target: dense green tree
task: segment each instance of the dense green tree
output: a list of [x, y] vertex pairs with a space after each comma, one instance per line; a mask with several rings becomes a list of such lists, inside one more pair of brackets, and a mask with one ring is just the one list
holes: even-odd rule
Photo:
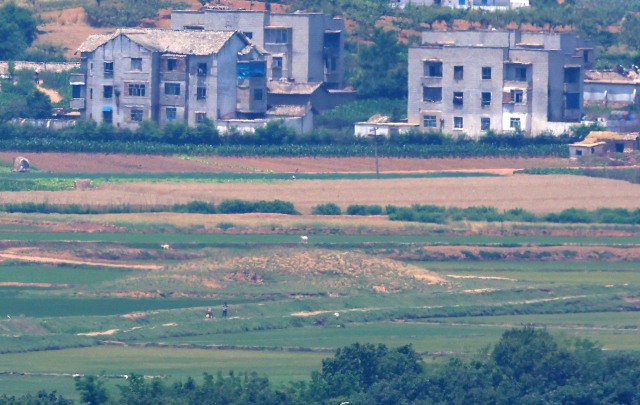
[[0, 59], [5, 60], [11, 59], [15, 60], [19, 59], [36, 38], [38, 33], [37, 27], [38, 21], [30, 10], [18, 6], [13, 2], [9, 2], [0, 8]]

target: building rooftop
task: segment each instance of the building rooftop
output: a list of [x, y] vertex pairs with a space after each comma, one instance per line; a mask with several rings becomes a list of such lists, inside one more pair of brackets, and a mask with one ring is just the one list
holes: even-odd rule
[[274, 94], [293, 94], [308, 95], [312, 94], [323, 85], [319, 82], [301, 83], [296, 83], [280, 81], [271, 81], [267, 84], [269, 93]]
[[124, 28], [116, 30], [113, 34], [97, 34], [89, 36], [78, 48], [77, 52], [92, 52], [109, 41], [116, 38], [122, 34], [134, 42], [152, 51], [161, 52], [165, 52], [184, 55], [208, 55], [218, 53], [220, 50], [235, 33], [235, 31], [179, 31], [156, 29]]
[[640, 82], [640, 75], [639, 75], [633, 71], [629, 71], [628, 75], [625, 75], [612, 70], [587, 70], [584, 74], [585, 83], [614, 83], [631, 84]]
[[267, 116], [275, 116], [298, 117], [304, 117], [312, 108], [310, 102], [305, 105], [286, 105], [274, 106], [269, 109], [266, 113]]

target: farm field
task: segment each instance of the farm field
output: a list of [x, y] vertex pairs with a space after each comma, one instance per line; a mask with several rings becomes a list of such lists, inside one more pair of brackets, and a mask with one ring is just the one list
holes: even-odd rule
[[545, 212], [556, 212], [570, 208], [596, 209], [603, 207], [635, 209], [640, 198], [640, 185], [614, 180], [595, 178], [556, 175], [542, 176], [522, 176], [504, 177], [416, 178], [369, 180], [305, 180], [270, 183], [261, 182], [243, 183], [195, 183], [183, 182], [161, 183], [104, 183], [93, 190], [0, 192], [0, 198], [6, 203], [25, 202], [61, 204], [124, 205], [170, 205], [197, 200], [219, 203], [226, 199], [259, 200], [273, 200], [278, 199], [292, 202], [300, 213], [309, 214], [316, 204], [332, 202], [345, 209], [350, 204], [369, 204], [406, 206], [414, 204], [427, 204], [464, 207], [475, 206], [490, 206], [501, 210], [519, 208], [538, 213]]
[[[194, 172], [241, 172], [248, 173], [258, 171], [281, 173], [333, 173], [375, 172], [375, 158], [257, 158], [212, 156], [192, 158], [184, 156], [166, 156], [106, 154], [66, 153], [27, 153], [2, 151], [0, 158], [10, 160], [19, 155], [27, 158], [40, 170], [48, 172], [105, 173], [135, 173]], [[473, 171], [554, 167], [569, 167], [573, 165], [568, 159], [548, 158], [483, 158], [451, 159], [379, 158], [381, 172], [451, 171], [460, 170]]]
[[[335, 349], [354, 342], [382, 343], [391, 346], [410, 344], [429, 361], [445, 361], [452, 356], [468, 357], [496, 343], [503, 333], [513, 327], [532, 324], [569, 339], [587, 338], [598, 342], [606, 350], [640, 352], [640, 295], [640, 229], [637, 225], [455, 222], [428, 224], [391, 221], [385, 216], [309, 216], [310, 207], [322, 202], [375, 203], [427, 203], [450, 198], [452, 204], [495, 205], [501, 198], [556, 211], [585, 199], [595, 206], [606, 200], [612, 206], [636, 209], [640, 186], [608, 180], [565, 176], [497, 176], [491, 173], [388, 173], [378, 182], [368, 173], [297, 174], [297, 181], [287, 180], [293, 174], [252, 171], [240, 172], [88, 174], [100, 186], [84, 191], [1, 192], [3, 203], [29, 201], [38, 196], [53, 204], [63, 197], [69, 202], [111, 204], [116, 196], [139, 195], [144, 205], [201, 199], [215, 202], [236, 197], [248, 200], [290, 199], [304, 215], [148, 213], [142, 214], [56, 214], [0, 213], [0, 392], [19, 394], [44, 388], [77, 398], [71, 378], [41, 374], [79, 373], [119, 375], [135, 372], [172, 381], [201, 376], [203, 372], [256, 371], [278, 382], [307, 379]], [[71, 181], [81, 174], [35, 172], [22, 177], [26, 181]], [[123, 380], [106, 380], [111, 391]], [[223, 303], [229, 306], [227, 319], [220, 316]], [[570, 192], [568, 183], [586, 182]], [[213, 309], [213, 319], [204, 318], [208, 307]], [[33, 375], [10, 375], [3, 372], [37, 373]]]

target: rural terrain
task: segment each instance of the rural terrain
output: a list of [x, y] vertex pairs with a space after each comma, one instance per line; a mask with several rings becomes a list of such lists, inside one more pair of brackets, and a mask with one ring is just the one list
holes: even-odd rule
[[[354, 342], [384, 343], [392, 347], [410, 343], [427, 362], [441, 362], [452, 356], [473, 356], [495, 343], [506, 329], [524, 325], [546, 328], [561, 339], [589, 338], [605, 350], [640, 353], [640, 271], [640, 226], [631, 224], [486, 221], [469, 218], [419, 222], [392, 221], [388, 215], [344, 215], [350, 205], [409, 206], [413, 204], [466, 207], [495, 207], [498, 212], [520, 207], [541, 215], [573, 208], [638, 208], [640, 185], [624, 181], [571, 175], [536, 175], [517, 173], [522, 169], [571, 167], [566, 159], [380, 159], [381, 180], [375, 180], [373, 159], [241, 158], [179, 156], [89, 155], [26, 154], [34, 170], [30, 173], [1, 173], [0, 255], [0, 391], [14, 395], [46, 389], [76, 399], [73, 375], [102, 374], [110, 391], [132, 372], [172, 382], [219, 371], [256, 371], [276, 382], [307, 379], [335, 349]], [[95, 212], [49, 213], [35, 209], [9, 209], [12, 203], [38, 203], [65, 206], [156, 208], [198, 200], [217, 208], [230, 200], [288, 200], [301, 215], [261, 212], [239, 214], [192, 212]], [[312, 215], [312, 208], [325, 203], [337, 203], [343, 215]], [[74, 189], [74, 180], [91, 179], [91, 188]], [[10, 159], [19, 153], [1, 153], [0, 158]], [[227, 317], [221, 316], [224, 302], [229, 306]], [[204, 316], [210, 307], [214, 318]]]

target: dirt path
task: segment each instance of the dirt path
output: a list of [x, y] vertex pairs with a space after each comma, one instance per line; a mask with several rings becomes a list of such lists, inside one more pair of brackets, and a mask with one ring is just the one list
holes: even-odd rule
[[150, 269], [154, 270], [164, 267], [160, 265], [145, 265], [123, 264], [106, 263], [98, 262], [83, 261], [79, 260], [61, 259], [46, 257], [39, 257], [24, 255], [19, 255], [7, 253], [0, 253], [0, 257], [27, 261], [47, 263], [64, 263], [85, 265], [123, 268], [146, 269]]
[[54, 90], [45, 88], [40, 85], [37, 86], [37, 87], [39, 91], [40, 91], [47, 95], [50, 99], [52, 103], [56, 103], [61, 101], [63, 99], [62, 98], [58, 92]]

